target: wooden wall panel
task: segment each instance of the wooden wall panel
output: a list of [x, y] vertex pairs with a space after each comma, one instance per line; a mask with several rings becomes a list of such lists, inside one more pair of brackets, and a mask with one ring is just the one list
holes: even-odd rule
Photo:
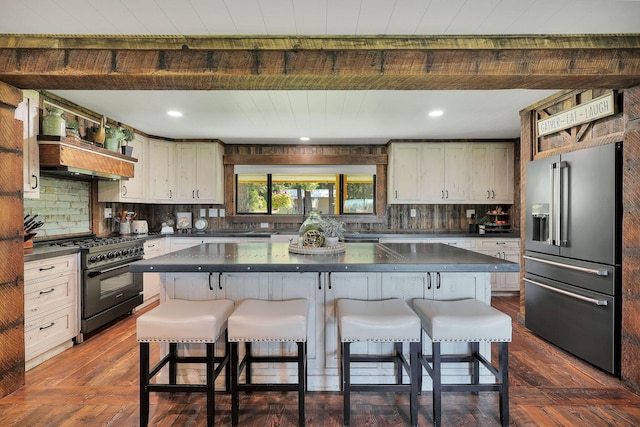
[[25, 380], [24, 349], [24, 293], [23, 266], [24, 262], [22, 228], [23, 205], [22, 192], [22, 122], [14, 119], [15, 109], [23, 97], [20, 90], [0, 82], [0, 163], [2, 167], [0, 171], [0, 243], [0, 253], [3, 257], [0, 269], [0, 398], [23, 386]]

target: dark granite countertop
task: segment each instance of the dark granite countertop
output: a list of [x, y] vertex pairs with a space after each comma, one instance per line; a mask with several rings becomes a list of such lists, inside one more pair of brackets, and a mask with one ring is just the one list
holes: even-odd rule
[[[390, 230], [381, 230], [346, 233], [345, 237], [355, 241], [359, 239], [404, 238], [513, 238], [520, 238], [519, 232], [488, 233], [483, 235], [475, 233], [466, 233], [458, 231], [448, 232], [425, 230]], [[218, 230], [209, 230], [204, 232], [181, 233], [167, 234], [152, 233], [147, 235], [143, 235], [133, 236], [145, 240], [172, 237], [198, 238], [217, 237], [242, 238], [270, 238], [273, 234], [290, 235], [297, 235], [296, 232], [262, 231]], [[29, 253], [25, 253], [24, 258], [25, 262], [76, 253], [80, 252], [78, 248], [64, 247], [40, 246], [36, 243], [34, 249]]]
[[347, 272], [519, 272], [519, 265], [508, 261], [439, 243], [345, 243], [346, 251], [336, 254], [308, 255], [297, 254], [289, 252], [289, 243], [243, 242], [241, 243], [213, 243], [203, 244], [147, 260], [138, 261], [131, 264], [130, 269], [135, 272], [336, 272], [340, 271]]

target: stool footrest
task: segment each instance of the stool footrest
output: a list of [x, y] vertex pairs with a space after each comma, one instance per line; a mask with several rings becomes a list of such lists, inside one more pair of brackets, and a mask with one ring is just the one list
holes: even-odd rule
[[203, 384], [150, 384], [146, 386], [148, 392], [193, 392], [197, 391], [202, 392], [206, 392], [209, 385]]
[[353, 383], [349, 386], [352, 392], [358, 392], [356, 391], [365, 392], [411, 392], [411, 384], [389, 384], [385, 383], [381, 384], [353, 384]]
[[240, 391], [299, 391], [299, 386], [297, 383], [293, 384], [285, 383], [261, 383], [259, 384], [238, 384], [236, 388]]
[[439, 389], [443, 392], [468, 392], [497, 391], [501, 391], [502, 384], [490, 384], [442, 384]]

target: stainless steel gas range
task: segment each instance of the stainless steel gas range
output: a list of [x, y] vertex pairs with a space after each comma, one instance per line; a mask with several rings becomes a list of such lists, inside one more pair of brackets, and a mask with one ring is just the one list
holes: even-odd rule
[[143, 301], [143, 289], [142, 274], [129, 272], [129, 264], [143, 258], [144, 248], [143, 240], [131, 237], [117, 237], [99, 238], [90, 236], [85, 238], [55, 243], [60, 246], [72, 246], [80, 248], [81, 289], [80, 293], [81, 297], [80, 315], [81, 323], [80, 333], [76, 339], [76, 343], [82, 343], [85, 335], [93, 332], [124, 315], [133, 312]]

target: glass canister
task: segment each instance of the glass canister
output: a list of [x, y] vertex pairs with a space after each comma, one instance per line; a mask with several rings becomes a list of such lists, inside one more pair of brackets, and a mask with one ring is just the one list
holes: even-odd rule
[[299, 230], [299, 246], [312, 247], [320, 247], [324, 245], [324, 236], [322, 232], [322, 219], [317, 211], [311, 211], [307, 219], [302, 224]]
[[66, 136], [66, 124], [64, 119], [62, 116], [63, 110], [58, 108], [51, 107], [47, 109], [48, 114], [42, 118], [42, 125], [42, 130], [44, 135], [62, 136]]

